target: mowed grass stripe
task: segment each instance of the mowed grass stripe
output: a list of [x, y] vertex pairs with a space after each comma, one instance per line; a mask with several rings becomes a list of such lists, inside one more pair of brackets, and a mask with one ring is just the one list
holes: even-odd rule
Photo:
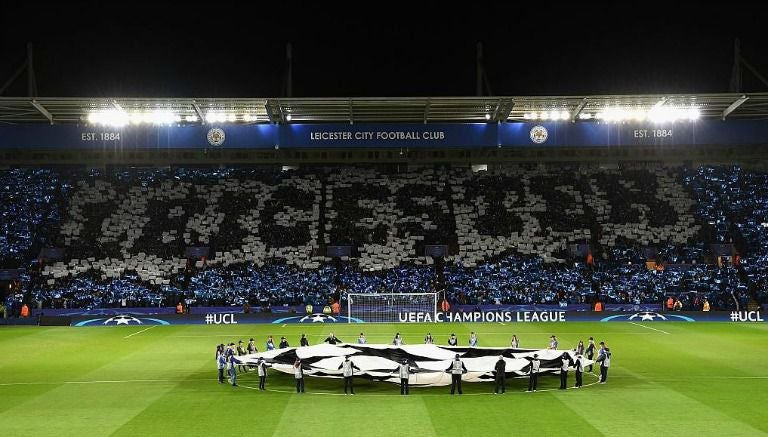
[[[283, 395], [267, 392], [258, 393], [259, 398], [253, 397], [257, 394], [246, 389], [233, 387], [228, 383], [218, 384], [214, 372], [210, 372], [210, 364], [206, 363], [198, 372], [190, 374], [186, 380], [181, 381], [169, 390], [157, 397], [138, 414], [118, 428], [112, 435], [119, 436], [158, 435], [208, 436], [215, 435], [225, 435], [232, 432], [243, 432], [244, 434], [271, 435], [289, 398]], [[247, 377], [241, 376], [241, 380]]]
[[[631, 396], [627, 395], [627, 390], [620, 386], [600, 386], [605, 391], [599, 394], [611, 406], [608, 411], [613, 420], [605, 425], [610, 435], [715, 435], [746, 436], [765, 435], [764, 431], [724, 413], [721, 408], [712, 408], [706, 404], [690, 396], [691, 389], [700, 383], [690, 381], [682, 384], [679, 389], [673, 384], [663, 384], [623, 368], [622, 374], [635, 378], [642, 383], [631, 391]], [[628, 424], [639, 423], [643, 417], [653, 418], [640, 429], [628, 432]], [[716, 382], [709, 385], [709, 396], [713, 398], [720, 396], [715, 388], [722, 385]]]
[[[11, 435], [45, 435], [53, 433], [60, 435], [106, 435], [146, 407], [153, 399], [174, 386], [175, 382], [161, 383], [154, 382], [123, 385], [117, 388], [96, 384], [66, 384], [57, 386], [13, 406], [0, 413], [0, 422]], [[125, 332], [114, 329], [100, 329], [83, 339], [79, 332], [75, 337], [82, 342], [81, 353], [61, 358], [68, 363], [78, 357], [81, 368], [78, 380], [115, 380], [139, 369], [152, 369], [153, 365], [159, 372], [152, 372], [154, 376], [165, 378], [179, 375], [166, 367], [158, 358], [163, 351], [150, 347], [156, 342], [162, 341], [162, 334], [125, 348], [121, 342]], [[45, 370], [54, 365], [56, 356], [48, 354], [45, 363], [28, 362], [27, 372], [38, 375], [39, 363]], [[102, 365], [97, 368], [92, 367], [94, 362]]]
[[[61, 381], [89, 380], [91, 373], [113, 362], [121, 357], [129, 355], [135, 352], [137, 345], [126, 348], [117, 347], [125, 334], [121, 327], [99, 328], [94, 332], [66, 327], [7, 327], [0, 330], [0, 346], [6, 353], [0, 354], [0, 372], [3, 382], [52, 382], [57, 383]], [[57, 384], [20, 389], [9, 387], [0, 387], [0, 413], [7, 411], [57, 388]], [[119, 379], [125, 379], [122, 374]]]
[[[395, 393], [390, 397], [369, 397], [359, 396], [323, 397], [295, 394], [286, 395], [290, 400], [285, 407], [277, 427], [272, 435], [276, 437], [293, 437], [304, 434], [320, 437], [332, 436], [401, 437], [423, 436], [427, 437], [441, 435], [435, 431], [430, 414], [425, 404], [424, 398], [414, 395], [418, 391], [413, 389], [410, 396], [401, 396]], [[396, 386], [386, 383], [392, 388]]]

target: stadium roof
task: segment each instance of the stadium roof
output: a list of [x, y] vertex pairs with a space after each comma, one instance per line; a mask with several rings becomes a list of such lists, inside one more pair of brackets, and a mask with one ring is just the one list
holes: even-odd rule
[[697, 108], [701, 118], [718, 119], [732, 118], [745, 119], [768, 119], [768, 93], [726, 94], [548, 96], [464, 97], [371, 97], [349, 98], [106, 98], [0, 97], [0, 125], [34, 123], [87, 123], [91, 113], [101, 111], [121, 111], [138, 114], [162, 111], [172, 114], [183, 123], [200, 123], [211, 114], [237, 114], [236, 122], [262, 123], [362, 123], [415, 122], [422, 123], [527, 121], [542, 114], [555, 113], [564, 120], [590, 120], [603, 111], [620, 108], [624, 110], [645, 109], [660, 105], [673, 108]]

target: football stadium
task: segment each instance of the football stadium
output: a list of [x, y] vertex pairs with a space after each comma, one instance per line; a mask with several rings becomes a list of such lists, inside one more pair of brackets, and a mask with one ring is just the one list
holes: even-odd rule
[[[631, 40], [620, 32], [584, 40], [600, 43], [570, 57], [538, 35], [542, 17], [501, 33], [506, 44], [530, 32], [543, 56], [518, 47], [513, 55], [476, 46], [476, 93], [416, 95], [434, 90], [414, 73], [404, 82], [393, 72], [410, 69], [409, 54], [367, 39], [310, 53], [315, 34], [307, 32], [295, 66], [303, 92], [292, 92], [292, 45], [287, 45], [282, 91], [267, 94], [269, 74], [242, 79], [255, 71], [280, 70], [278, 56], [251, 40], [234, 41], [252, 31], [248, 19], [211, 11], [184, 21], [180, 34], [172, 24], [147, 25], [81, 21], [67, 29], [41, 24], [26, 29], [50, 40], [39, 56], [32, 43], [13, 72], [0, 67], [0, 251], [0, 436], [381, 436], [638, 435], [755, 436], [768, 434], [768, 92], [752, 92], [741, 76], [768, 83], [736, 44], [730, 92], [717, 92], [670, 67], [647, 93], [623, 79], [626, 93], [583, 93], [584, 85], [616, 80], [608, 63], [635, 66], [623, 51], [585, 77], [584, 65], [604, 48]], [[498, 73], [485, 68], [503, 53], [516, 63], [504, 72], [523, 88], [574, 84], [568, 93], [491, 93], [490, 79], [500, 82]], [[447, 43], [428, 48], [417, 33], [392, 31], [392, 39], [421, 47], [417, 57], [449, 76]], [[379, 76], [369, 79], [345, 62], [362, 53], [374, 57]], [[86, 74], [67, 76], [66, 59], [76, 52], [91, 58]], [[261, 16], [259, 38], [279, 40], [285, 24], [275, 17], [271, 28]], [[251, 53], [263, 64], [251, 71], [234, 61]], [[662, 71], [669, 57], [659, 50], [647, 71]], [[38, 93], [34, 62], [46, 63], [39, 80], [51, 94]], [[688, 80], [703, 92], [669, 92]], [[371, 82], [371, 98], [357, 92], [356, 81]], [[13, 32], [4, 30], [0, 50], [15, 44]], [[329, 26], [346, 31], [339, 21], [315, 19]], [[194, 77], [204, 77], [205, 86], [193, 88]], [[311, 28], [296, 15], [294, 26]], [[82, 98], [73, 89], [93, 90]], [[28, 26], [22, 19], [8, 30]]]
[[[208, 435], [233, 425], [263, 435], [446, 435], [548, 433], [758, 435], [766, 432], [765, 306], [768, 301], [768, 198], [766, 94], [539, 97], [239, 99], [2, 98], [2, 195], [3, 318], [0, 399], [3, 428], [8, 435]], [[530, 390], [534, 360], [538, 387]]]

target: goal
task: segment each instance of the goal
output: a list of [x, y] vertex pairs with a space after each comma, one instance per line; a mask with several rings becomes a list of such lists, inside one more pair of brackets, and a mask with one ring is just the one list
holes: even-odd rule
[[438, 306], [437, 293], [380, 293], [376, 294], [364, 293], [348, 293], [347, 299], [349, 322], [358, 321], [370, 323], [425, 322], [432, 322], [436, 321]]

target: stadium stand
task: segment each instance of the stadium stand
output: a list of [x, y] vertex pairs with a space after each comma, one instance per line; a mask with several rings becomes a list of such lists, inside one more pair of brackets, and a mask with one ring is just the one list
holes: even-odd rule
[[[658, 303], [671, 294], [681, 299], [685, 309], [699, 309], [705, 296], [717, 309], [768, 301], [768, 230], [764, 222], [768, 208], [768, 174], [738, 167], [635, 165], [604, 167], [580, 164], [532, 165], [502, 165], [479, 173], [465, 167], [309, 167], [286, 171], [269, 168], [122, 168], [91, 170], [64, 168], [13, 169], [0, 172], [2, 268], [26, 267], [19, 284], [5, 298], [15, 308], [24, 299], [40, 308], [69, 307], [172, 306], [181, 299], [196, 305], [249, 305], [260, 306], [323, 304], [338, 292], [406, 292], [445, 291], [448, 301], [465, 304], [589, 303], [597, 297], [606, 302], [627, 304]], [[352, 256], [333, 259], [324, 255], [325, 245], [352, 245]], [[424, 256], [424, 244], [447, 244], [449, 254], [443, 260]], [[63, 260], [38, 260], [38, 252], [45, 247], [64, 247]], [[733, 256], [721, 258], [708, 249], [710, 243], [733, 244]], [[186, 247], [208, 247], [209, 257], [185, 258]], [[575, 244], [586, 248], [594, 262], [568, 250]]]

